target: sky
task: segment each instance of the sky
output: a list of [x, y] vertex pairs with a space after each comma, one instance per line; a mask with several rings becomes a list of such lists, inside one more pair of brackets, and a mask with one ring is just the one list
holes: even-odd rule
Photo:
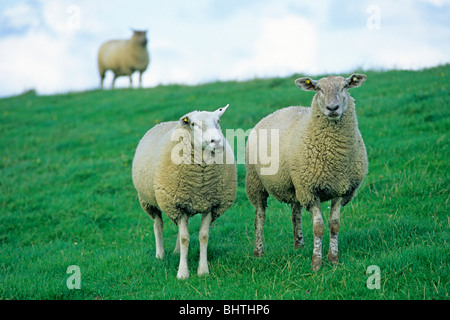
[[[149, 87], [174, 83], [192, 85], [216, 81], [245, 80], [256, 78], [281, 77], [297, 74], [308, 76], [331, 74], [348, 75], [356, 70], [419, 69], [450, 63], [450, 0], [350, 0], [342, 1], [320, 0], [311, 1], [293, 0], [84, 0], [1, 0], [0, 5], [0, 97], [15, 95], [34, 89], [39, 94], [53, 94], [97, 89], [100, 83], [97, 66], [97, 52], [103, 42], [113, 39], [126, 39], [132, 36], [132, 28], [148, 30], [150, 64], [143, 76], [143, 87]], [[129, 81], [125, 76], [117, 80], [116, 87], [128, 87]], [[108, 73], [104, 84], [109, 89], [112, 79], [112, 73]], [[138, 74], [133, 79], [137, 86]]]

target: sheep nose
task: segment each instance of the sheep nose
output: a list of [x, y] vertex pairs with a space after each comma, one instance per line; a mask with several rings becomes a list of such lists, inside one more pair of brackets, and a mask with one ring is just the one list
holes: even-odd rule
[[326, 109], [332, 112], [336, 111], [337, 109], [338, 111], [339, 105], [335, 105], [333, 106], [329, 106], [325, 107], [328, 108]]
[[213, 137], [210, 139], [210, 143], [215, 145], [216, 147], [220, 147], [222, 144], [222, 139], [219, 137]]

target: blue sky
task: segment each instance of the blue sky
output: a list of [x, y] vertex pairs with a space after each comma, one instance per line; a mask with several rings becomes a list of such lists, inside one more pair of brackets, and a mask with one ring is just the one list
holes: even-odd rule
[[[347, 75], [357, 69], [420, 69], [450, 62], [450, 0], [408, 0], [392, 1], [370, 0], [354, 1], [246, 0], [166, 0], [162, 1], [116, 0], [1, 0], [0, 8], [0, 96], [7, 96], [34, 89], [41, 95], [98, 88], [99, 82], [96, 61], [97, 50], [103, 41], [131, 37], [131, 28], [148, 29], [151, 64], [143, 79], [145, 87], [174, 83], [195, 84], [219, 80], [244, 80], [256, 77], [286, 76], [296, 73], [311, 76], [330, 73]], [[117, 81], [117, 87], [128, 86], [128, 79], [122, 78]], [[110, 86], [111, 74], [106, 79], [106, 86]]]

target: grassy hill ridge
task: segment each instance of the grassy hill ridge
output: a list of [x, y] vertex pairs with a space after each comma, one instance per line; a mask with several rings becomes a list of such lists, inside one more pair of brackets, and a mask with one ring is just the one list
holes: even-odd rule
[[[417, 71], [364, 72], [369, 78], [362, 87], [349, 91], [355, 99], [359, 125], [368, 151], [369, 173], [356, 199], [343, 210], [339, 240], [341, 263], [335, 267], [326, 264], [319, 272], [311, 273], [312, 231], [310, 214], [304, 212], [305, 249], [294, 251], [289, 208], [270, 197], [265, 230], [266, 257], [253, 259], [253, 210], [245, 194], [245, 165], [238, 165], [238, 194], [234, 206], [212, 226], [209, 250], [210, 276], [196, 277], [199, 247], [197, 238], [200, 219], [196, 216], [190, 224], [191, 240], [189, 255], [191, 278], [182, 283], [176, 279], [178, 256], [170, 253], [162, 262], [154, 258], [153, 223], [140, 208], [131, 179], [131, 164], [136, 146], [143, 134], [157, 123], [176, 119], [195, 109], [213, 110], [229, 103], [230, 107], [221, 120], [222, 129], [250, 129], [263, 117], [279, 108], [295, 105], [310, 105], [313, 94], [301, 91], [293, 83], [297, 75], [287, 78], [259, 79], [243, 82], [220, 82], [194, 86], [171, 85], [147, 89], [81, 92], [39, 97], [32, 93], [0, 100], [1, 146], [0, 169], [1, 174], [0, 215], [0, 299], [449, 299], [449, 232], [448, 208], [449, 193], [450, 65]], [[82, 290], [68, 290], [66, 268], [71, 265], [80, 266]], [[367, 289], [367, 267], [377, 265], [381, 272], [381, 289]], [[166, 251], [171, 253], [176, 239], [176, 227], [165, 217], [164, 239]], [[329, 214], [328, 203], [323, 205], [323, 214], [326, 227]], [[324, 255], [328, 247], [328, 230], [327, 226], [324, 238]]]

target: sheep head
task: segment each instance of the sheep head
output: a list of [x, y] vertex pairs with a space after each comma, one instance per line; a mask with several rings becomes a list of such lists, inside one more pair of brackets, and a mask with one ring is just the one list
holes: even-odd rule
[[132, 41], [137, 44], [145, 47], [146, 46], [148, 41], [147, 38], [146, 33], [147, 35], [147, 30], [141, 30], [143, 31], [131, 29], [133, 32]]
[[366, 81], [366, 76], [362, 74], [354, 74], [347, 78], [331, 75], [325, 78], [318, 80], [314, 80], [310, 78], [306, 77], [295, 80], [295, 84], [302, 89], [306, 91], [316, 91], [316, 94], [313, 99], [317, 104], [320, 110], [327, 118], [327, 119], [336, 121], [340, 119], [343, 113], [347, 110], [348, 106], [349, 97], [348, 89], [361, 86]]
[[227, 105], [212, 112], [204, 111], [193, 111], [180, 118], [180, 122], [183, 128], [189, 130], [191, 137], [191, 142], [194, 147], [201, 145], [202, 149], [212, 151], [223, 148], [224, 142], [224, 138], [219, 124], [220, 122], [220, 118], [227, 109], [229, 105]]

